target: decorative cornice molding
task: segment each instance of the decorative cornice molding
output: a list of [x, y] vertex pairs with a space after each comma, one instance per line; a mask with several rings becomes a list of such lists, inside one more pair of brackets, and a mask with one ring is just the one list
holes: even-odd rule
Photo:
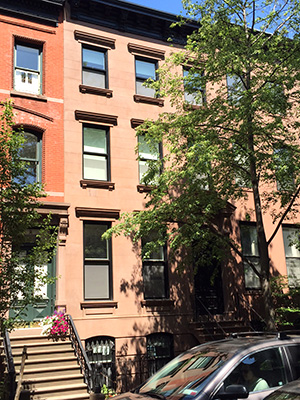
[[81, 187], [84, 188], [84, 189], [88, 187], [100, 189], [106, 189], [110, 190], [110, 191], [115, 189], [115, 183], [108, 181], [90, 180], [86, 179], [82, 179], [80, 182]]
[[97, 122], [105, 124], [117, 126], [117, 116], [104, 114], [96, 113], [87, 111], [75, 110], [75, 119], [78, 120], [88, 121], [93, 122]]
[[113, 91], [109, 89], [93, 87], [91, 86], [84, 85], [80, 84], [79, 87], [80, 92], [85, 93], [93, 94], [98, 95], [107, 96], [105, 97], [111, 98], [113, 94]]
[[158, 105], [159, 107], [163, 107], [164, 105], [164, 99], [160, 98], [151, 97], [135, 94], [133, 97], [135, 102], [142, 103], [150, 104], [154, 105]]
[[92, 43], [105, 47], [114, 49], [115, 47], [115, 39], [109, 38], [102, 36], [89, 33], [76, 30], [74, 32], [74, 36], [76, 40], [81, 41]]
[[165, 51], [158, 49], [148, 47], [132, 43], [128, 43], [128, 51], [135, 55], [140, 55], [150, 57], [155, 59], [164, 60], [165, 56]]
[[85, 217], [100, 218], [119, 219], [120, 215], [120, 210], [108, 209], [95, 208], [83, 207], [75, 207], [76, 218], [77, 217]]
[[139, 119], [135, 118], [131, 118], [130, 123], [131, 121], [131, 127], [134, 128], [138, 127], [139, 126], [144, 123], [144, 120]]

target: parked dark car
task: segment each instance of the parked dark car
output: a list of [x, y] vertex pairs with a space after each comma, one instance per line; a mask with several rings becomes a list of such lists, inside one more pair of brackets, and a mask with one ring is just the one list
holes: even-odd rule
[[296, 380], [296, 381], [291, 382], [278, 389], [268, 396], [265, 400], [300, 400], [300, 380]]
[[288, 336], [284, 333], [276, 335], [251, 336], [245, 335], [233, 337], [219, 341], [207, 343], [193, 348], [172, 360], [135, 390], [118, 396], [118, 400], [139, 400], [149, 398], [172, 400], [201, 400], [249, 398], [251, 400], [261, 400], [278, 388], [300, 377], [300, 336]]

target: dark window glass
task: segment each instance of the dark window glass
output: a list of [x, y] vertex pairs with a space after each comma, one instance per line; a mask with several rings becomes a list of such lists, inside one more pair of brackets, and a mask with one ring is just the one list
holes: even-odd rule
[[[250, 261], [254, 264], [258, 271], [260, 271], [258, 244], [257, 243], [257, 233], [255, 225], [245, 225], [240, 226], [241, 237], [242, 251], [243, 255]], [[244, 262], [244, 268], [245, 284], [246, 288], [255, 288], [257, 289], [261, 287], [259, 277], [255, 273], [250, 265], [246, 262]]]
[[31, 133], [25, 132], [24, 135], [25, 140], [20, 151], [19, 156], [20, 154], [20, 159], [27, 163], [27, 170], [26, 183], [33, 183], [41, 181], [41, 141], [39, 137]]
[[105, 336], [99, 336], [86, 339], [85, 344], [85, 349], [91, 365], [92, 369], [92, 379], [93, 389], [100, 388], [104, 385], [109, 389], [116, 389], [115, 381], [116, 379], [116, 374], [115, 370], [116, 365], [115, 358], [115, 339], [111, 337]]
[[97, 126], [86, 126], [86, 124], [83, 128], [83, 179], [100, 180], [105, 181], [109, 180], [109, 169], [108, 167], [109, 159], [108, 148], [109, 150], [108, 141], [108, 130]]
[[153, 375], [157, 371], [161, 368], [167, 363], [174, 358], [173, 343], [173, 335], [166, 333], [155, 333], [147, 336], [147, 354], [148, 368], [149, 376]]
[[110, 241], [102, 239], [102, 234], [109, 228], [109, 224], [89, 222], [84, 222], [84, 287], [85, 299], [111, 299], [111, 256]]
[[155, 97], [155, 90], [151, 88], [145, 87], [144, 84], [145, 81], [150, 78], [154, 80], [156, 80], [156, 76], [157, 62], [152, 60], [148, 60], [138, 59], [139, 58], [135, 59], [136, 77], [136, 93], [142, 95], [151, 97]]
[[205, 92], [203, 88], [196, 85], [194, 81], [200, 78], [203, 74], [194, 73], [192, 76], [191, 80], [189, 82], [189, 69], [184, 68], [183, 72], [184, 80], [184, 97], [186, 102], [193, 105], [203, 105], [205, 97]]
[[240, 384], [245, 385], [249, 392], [256, 392], [266, 390], [284, 385], [287, 381], [285, 369], [281, 354], [281, 350], [278, 348], [272, 348], [270, 349], [264, 350], [254, 353], [247, 357], [245, 357], [224, 382], [225, 387], [234, 384]]
[[16, 47], [16, 66], [21, 68], [39, 71], [39, 59], [40, 51], [39, 49], [17, 44]]
[[[168, 297], [168, 289], [167, 268], [167, 264], [165, 260], [165, 248], [161, 245], [158, 250], [151, 252], [147, 258], [143, 260], [143, 272], [144, 294], [145, 299], [160, 299]], [[143, 240], [143, 245], [144, 247], [148, 241]]]
[[92, 86], [102, 88], [107, 88], [106, 63], [106, 52], [90, 48], [84, 47], [82, 49], [82, 71], [83, 77], [82, 75], [83, 84], [88, 86]]

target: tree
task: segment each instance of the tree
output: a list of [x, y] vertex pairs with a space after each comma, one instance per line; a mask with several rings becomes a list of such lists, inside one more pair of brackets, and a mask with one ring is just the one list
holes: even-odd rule
[[[125, 233], [137, 240], [153, 231], [157, 232], [156, 241], [152, 241], [146, 251], [167, 240], [175, 257], [185, 251], [184, 262], [191, 263], [196, 254], [199, 268], [201, 267], [201, 255], [208, 244], [212, 245], [212, 257], [229, 257], [229, 249], [242, 257], [251, 267], [260, 279], [267, 329], [275, 330], [274, 315], [270, 287], [270, 267], [269, 248], [283, 221], [297, 213], [297, 199], [300, 191], [299, 102], [300, 75], [299, 2], [292, 0], [205, 0], [193, 3], [189, 0], [182, 0], [188, 15], [199, 21], [199, 29], [187, 37], [187, 44], [182, 52], [175, 51], [159, 71], [159, 81], [152, 83], [161, 96], [169, 96], [175, 112], [161, 114], [157, 121], [146, 121], [138, 130], [137, 135], [144, 134], [148, 144], [162, 142], [166, 151], [162, 160], [151, 160], [143, 183], [153, 185], [147, 197], [146, 210], [123, 215], [121, 222], [110, 230], [109, 234]], [[231, 203], [249, 198], [253, 205], [247, 210], [246, 217], [255, 223], [259, 253], [259, 267], [243, 256], [240, 245], [230, 237], [223, 234], [217, 222]], [[273, 216], [274, 230], [270, 237], [266, 237], [264, 218], [266, 212]]]
[[[14, 131], [13, 108], [10, 102], [2, 103], [3, 109], [0, 119], [0, 329], [9, 328], [27, 306], [32, 305], [41, 297], [41, 285], [52, 281], [43, 271], [43, 267], [52, 257], [56, 245], [57, 233], [51, 225], [51, 215], [43, 219], [36, 210], [41, 205], [40, 200], [46, 195], [41, 184], [34, 182], [30, 183], [28, 170], [29, 164], [20, 157], [22, 149], [26, 148], [26, 141], [22, 130]], [[14, 319], [9, 317], [8, 311], [17, 305], [20, 312]], [[38, 228], [38, 234], [35, 233]]]

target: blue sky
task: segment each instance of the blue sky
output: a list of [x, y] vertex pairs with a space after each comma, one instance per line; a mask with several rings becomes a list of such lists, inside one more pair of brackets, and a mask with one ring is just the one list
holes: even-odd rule
[[183, 9], [182, 5], [181, 0], [125, 0], [127, 1], [136, 4], [163, 11], [178, 15]]

